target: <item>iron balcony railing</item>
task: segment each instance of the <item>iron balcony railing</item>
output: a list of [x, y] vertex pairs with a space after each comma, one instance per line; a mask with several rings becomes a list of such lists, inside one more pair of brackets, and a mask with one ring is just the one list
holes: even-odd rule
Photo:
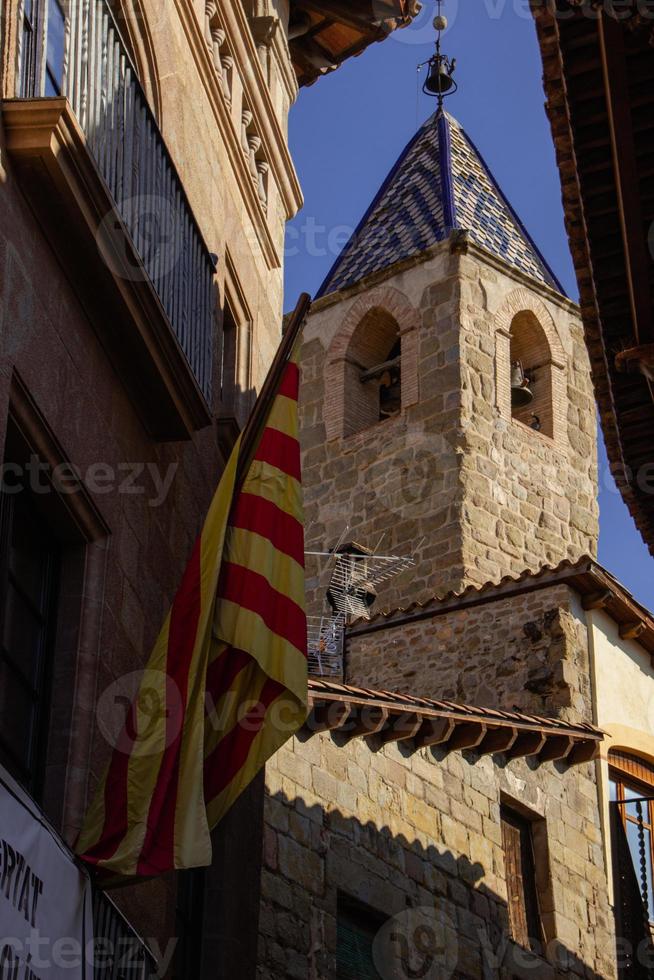
[[94, 961], [93, 976], [94, 980], [146, 980], [157, 975], [157, 965], [151, 952], [108, 896], [103, 891], [95, 891], [93, 899], [94, 941]]
[[649, 805], [654, 799], [650, 797], [633, 797], [610, 802], [610, 811], [614, 877], [618, 972], [619, 980], [654, 980], [654, 946], [652, 942], [652, 921], [654, 917], [654, 879], [653, 872], [654, 850], [652, 835], [654, 831], [649, 820]]
[[[64, 9], [57, 0], [24, 0], [25, 12], [22, 33], [20, 96], [26, 98], [61, 94], [68, 99], [83, 131], [89, 149], [114, 200], [115, 204], [205, 398], [210, 401], [211, 386], [214, 262], [194, 218], [181, 181], [139, 81], [128, 51], [106, 0], [69, 0]], [[103, 232], [111, 237], [111, 215], [107, 216]], [[143, 272], [133, 269], [135, 278]]]

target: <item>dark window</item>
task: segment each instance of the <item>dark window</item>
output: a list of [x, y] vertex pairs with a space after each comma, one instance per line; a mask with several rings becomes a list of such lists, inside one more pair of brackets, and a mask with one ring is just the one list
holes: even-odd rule
[[65, 16], [62, 9], [57, 0], [48, 0], [47, 27], [45, 96], [56, 96], [61, 94], [63, 81], [65, 34]]
[[380, 980], [380, 975], [377, 970], [373, 958], [373, 944], [376, 934], [384, 924], [385, 918], [374, 910], [344, 895], [339, 895], [337, 913], [337, 980]]
[[21, 67], [20, 94], [22, 98], [30, 98], [43, 95], [51, 97], [62, 94], [65, 56], [66, 18], [59, 0], [24, 0], [21, 42]]
[[38, 24], [36, 17], [38, 8], [34, 0], [24, 0], [23, 17], [23, 25], [21, 43], [21, 73], [20, 94], [22, 98], [30, 98], [36, 94], [36, 75]]
[[26, 488], [13, 493], [4, 491], [0, 494], [1, 565], [0, 570], [0, 761], [38, 799], [42, 790], [50, 695], [50, 680], [59, 562], [58, 544], [36, 506], [36, 501]]
[[184, 980], [202, 976], [202, 946], [206, 873], [205, 869], [199, 868], [180, 872], [177, 876], [177, 901], [176, 908], [178, 944], [175, 952], [174, 973], [174, 980]]
[[34, 94], [34, 74], [36, 58], [36, 33], [34, 19], [34, 5], [32, 0], [26, 0], [23, 9], [23, 31], [21, 39], [21, 58], [20, 91], [21, 98], [28, 99]]
[[401, 341], [398, 339], [389, 353], [387, 360], [387, 365], [380, 378], [379, 401], [379, 416], [380, 420], [396, 415], [401, 411]]
[[234, 414], [236, 399], [236, 379], [237, 357], [238, 327], [231, 307], [226, 303], [224, 308], [223, 321], [221, 376], [221, 403], [224, 414]]
[[522, 311], [514, 317], [511, 327], [510, 354], [511, 408], [513, 418], [551, 438], [554, 434], [552, 357], [546, 334], [539, 322], [531, 311]]
[[501, 806], [501, 821], [508, 899], [509, 924], [512, 937], [515, 942], [527, 949], [531, 948], [542, 939], [542, 931], [539, 913], [531, 822], [507, 806]]
[[380, 363], [368, 368], [360, 373], [360, 381], [365, 386], [373, 385], [378, 389], [377, 406], [377, 420], [382, 421], [400, 413], [402, 405], [401, 398], [401, 341], [398, 337], [393, 343], [393, 346], [383, 355], [383, 359]]

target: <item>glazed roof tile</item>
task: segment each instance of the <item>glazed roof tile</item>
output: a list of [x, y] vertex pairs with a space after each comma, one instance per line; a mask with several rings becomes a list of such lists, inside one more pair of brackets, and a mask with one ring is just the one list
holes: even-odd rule
[[405, 149], [383, 184], [357, 229], [332, 268], [318, 294], [324, 295], [349, 287], [366, 277], [422, 252], [448, 237], [453, 230], [466, 230], [472, 242], [501, 258], [525, 274], [562, 292], [561, 286], [496, 182], [480, 154], [459, 123], [447, 113], [436, 113], [427, 120]]

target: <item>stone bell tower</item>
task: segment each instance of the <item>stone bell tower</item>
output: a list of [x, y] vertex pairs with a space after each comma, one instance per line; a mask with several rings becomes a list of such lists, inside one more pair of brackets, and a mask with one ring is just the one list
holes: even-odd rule
[[[424, 124], [401, 155], [321, 289], [304, 333], [302, 408], [307, 549], [328, 550], [343, 536], [373, 550], [414, 557], [416, 566], [389, 582], [380, 594], [379, 608], [403, 606], [426, 598], [596, 553], [598, 526], [595, 410], [588, 357], [577, 307], [568, 299], [465, 132], [454, 118], [440, 110]], [[319, 570], [309, 565], [310, 583], [317, 587]]]

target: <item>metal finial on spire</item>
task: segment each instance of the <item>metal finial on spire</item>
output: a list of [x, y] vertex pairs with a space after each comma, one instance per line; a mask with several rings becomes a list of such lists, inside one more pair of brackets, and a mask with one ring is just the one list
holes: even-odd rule
[[456, 59], [450, 59], [445, 55], [441, 53], [441, 35], [448, 25], [447, 19], [441, 12], [442, 0], [438, 0], [437, 7], [437, 14], [433, 21], [433, 25], [437, 33], [434, 55], [426, 62], [418, 67], [422, 68], [426, 63], [429, 67], [428, 74], [423, 86], [423, 93], [438, 98], [438, 109], [441, 111], [444, 97], [452, 94], [458, 89], [453, 77], [456, 66]]

